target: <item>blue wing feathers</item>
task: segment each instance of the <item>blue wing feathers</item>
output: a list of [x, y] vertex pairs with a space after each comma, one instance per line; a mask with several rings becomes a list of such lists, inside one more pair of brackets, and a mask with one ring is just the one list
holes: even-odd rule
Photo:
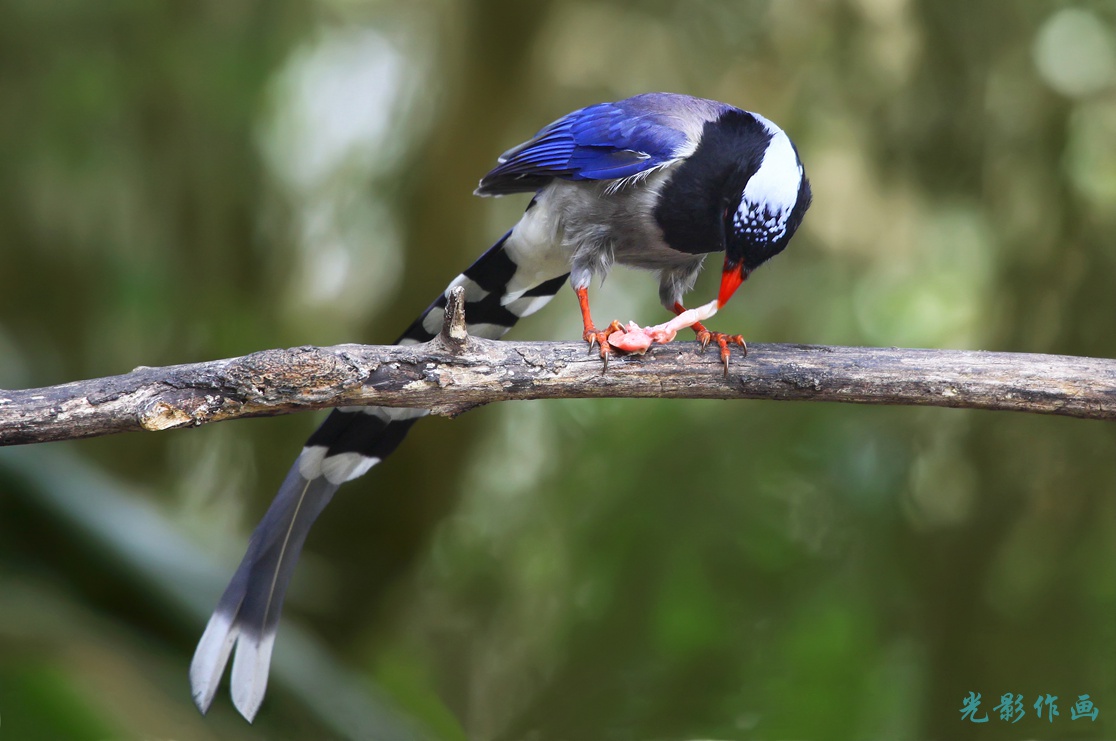
[[481, 180], [477, 193], [484, 196], [537, 190], [556, 178], [570, 180], [600, 180], [630, 177], [668, 162], [692, 143], [681, 125], [690, 111], [686, 105], [693, 98], [663, 94], [637, 97], [613, 103], [598, 104], [575, 111], [543, 128], [530, 140], [504, 153], [499, 159], [499, 164]]

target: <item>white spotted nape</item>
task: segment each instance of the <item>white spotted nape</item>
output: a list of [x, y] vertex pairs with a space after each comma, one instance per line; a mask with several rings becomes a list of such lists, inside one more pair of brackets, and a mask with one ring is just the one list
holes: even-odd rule
[[744, 231], [766, 233], [767, 239], [774, 240], [782, 237], [786, 229], [786, 223], [797, 201], [804, 173], [791, 141], [781, 129], [765, 118], [756, 114], [752, 114], [767, 130], [771, 136], [759, 167], [745, 186], [741, 202], [734, 216], [734, 226]]

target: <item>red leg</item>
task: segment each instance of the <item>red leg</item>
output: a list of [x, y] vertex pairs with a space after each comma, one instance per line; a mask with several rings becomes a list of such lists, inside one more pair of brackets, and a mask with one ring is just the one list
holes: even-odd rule
[[[711, 342], [715, 342], [720, 347], [720, 354], [724, 367], [724, 371], [726, 378], [728, 374], [730, 352], [730, 345], [735, 344], [743, 348], [745, 356], [747, 352], [747, 346], [742, 335], [732, 335], [720, 332], [712, 332], [699, 322], [691, 325], [701, 346], [702, 353]], [[687, 310], [681, 303], [675, 302], [673, 309], [677, 315]]]
[[582, 316], [584, 330], [583, 339], [588, 342], [590, 352], [596, 344], [600, 349], [600, 355], [604, 363], [604, 367], [607, 371], [609, 357], [612, 353], [612, 349], [607, 340], [609, 335], [621, 329], [619, 322], [614, 320], [605, 330], [598, 330], [592, 322], [587, 292], [587, 288], [575, 288]]

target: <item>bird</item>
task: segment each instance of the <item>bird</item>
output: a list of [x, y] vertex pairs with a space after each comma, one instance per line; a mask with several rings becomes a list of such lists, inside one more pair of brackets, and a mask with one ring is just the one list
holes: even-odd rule
[[[452, 282], [396, 340], [402, 345], [431, 341], [440, 331], [450, 291], [463, 287], [468, 333], [498, 340], [522, 318], [539, 311], [569, 281], [576, 296], [590, 353], [597, 347], [605, 363], [617, 351], [615, 337], [628, 331], [616, 322], [599, 330], [591, 318], [588, 290], [594, 277], [603, 279], [615, 263], [658, 274], [660, 303], [694, 330], [703, 350], [711, 342], [719, 346], [726, 374], [732, 345], [746, 346], [741, 336], [709, 331], [682, 303], [710, 254], [725, 253], [718, 295], [699, 316], [706, 318], [724, 305], [753, 271], [788, 246], [813, 198], [798, 150], [784, 131], [764, 116], [720, 102], [674, 93], [645, 93], [621, 100], [582, 107], [547, 125], [528, 141], [505, 152], [475, 190], [480, 197], [533, 193], [520, 221]], [[429, 413], [425, 408], [336, 407], [307, 440], [250, 540], [244, 557], [215, 608], [196, 649], [189, 671], [193, 700], [203, 715], [211, 706], [233, 651], [230, 691], [234, 707], [251, 723], [263, 702], [284, 596], [309, 530], [341, 485], [365, 474], [395, 450], [415, 422]]]

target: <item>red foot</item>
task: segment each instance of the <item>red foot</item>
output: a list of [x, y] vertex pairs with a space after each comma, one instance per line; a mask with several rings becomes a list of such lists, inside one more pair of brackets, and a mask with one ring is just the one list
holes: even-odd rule
[[[702, 354], [710, 343], [714, 342], [719, 346], [721, 359], [724, 367], [724, 375], [727, 379], [728, 374], [730, 355], [730, 345], [738, 345], [743, 348], [745, 357], [747, 353], [747, 346], [742, 336], [710, 331], [701, 323], [697, 322], [691, 326], [695, 332], [697, 341], [699, 342]], [[686, 309], [681, 304], [676, 302], [674, 308], [675, 314], [680, 314]]]
[[594, 346], [598, 346], [604, 365], [604, 370], [607, 370], [610, 356], [614, 351], [607, 338], [612, 334], [618, 331], [622, 331], [622, 326], [618, 321], [614, 320], [610, 325], [603, 330], [598, 330], [591, 326], [587, 326], [583, 334], [583, 339], [588, 343], [590, 352], [592, 352]]
[[698, 329], [696, 324], [695, 329], [697, 339], [701, 346], [702, 353], [712, 341], [719, 346], [721, 359], [724, 367], [724, 374], [727, 379], [728, 374], [730, 355], [730, 345], [738, 345], [743, 348], [744, 355], [747, 356], [747, 345], [741, 335], [732, 335], [720, 332], [712, 332], [704, 328]]

